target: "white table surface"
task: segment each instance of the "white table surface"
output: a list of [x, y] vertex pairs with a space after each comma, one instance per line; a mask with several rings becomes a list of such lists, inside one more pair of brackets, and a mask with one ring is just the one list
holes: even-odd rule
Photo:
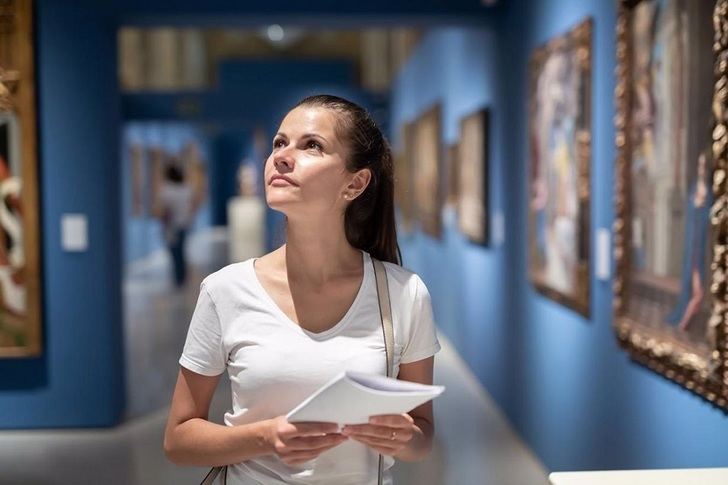
[[567, 472], [554, 472], [549, 475], [549, 479], [553, 485], [694, 485], [728, 485], [728, 468], [697, 468], [693, 469], [636, 470], [611, 471]]

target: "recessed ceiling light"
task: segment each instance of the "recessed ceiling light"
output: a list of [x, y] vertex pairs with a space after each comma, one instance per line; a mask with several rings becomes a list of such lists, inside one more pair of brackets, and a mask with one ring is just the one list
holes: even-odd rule
[[277, 24], [272, 24], [267, 29], [267, 35], [270, 40], [274, 42], [278, 42], [283, 40], [285, 34], [283, 28]]

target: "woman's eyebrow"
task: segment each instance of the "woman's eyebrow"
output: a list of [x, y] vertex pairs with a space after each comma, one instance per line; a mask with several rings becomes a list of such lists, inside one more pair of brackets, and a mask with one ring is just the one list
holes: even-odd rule
[[303, 135], [302, 134], [302, 138], [318, 138], [327, 143], [328, 143], [328, 140], [324, 137], [315, 133], [307, 133]]

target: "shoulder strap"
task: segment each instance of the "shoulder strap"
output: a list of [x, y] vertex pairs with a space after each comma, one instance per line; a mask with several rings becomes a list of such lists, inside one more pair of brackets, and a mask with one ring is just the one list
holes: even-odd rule
[[390, 297], [389, 292], [385, 266], [382, 262], [374, 258], [371, 258], [375, 271], [380, 312], [385, 343], [385, 347], [387, 363], [387, 376], [392, 377], [394, 364], [393, 360], [394, 354], [394, 346], [393, 325], [391, 313]]
[[[371, 259], [374, 267], [377, 286], [380, 314], [385, 344], [385, 348], [387, 368], [387, 376], [392, 377], [393, 371], [394, 347], [393, 326], [391, 312], [390, 298], [385, 266], [382, 262], [372, 257]], [[380, 453], [378, 465], [378, 485], [383, 485], [383, 475], [384, 467], [382, 455]]]
[[220, 477], [219, 485], [225, 485], [227, 482], [227, 466], [219, 466], [217, 467], [212, 467], [201, 483], [200, 485], [213, 485], [219, 474]]

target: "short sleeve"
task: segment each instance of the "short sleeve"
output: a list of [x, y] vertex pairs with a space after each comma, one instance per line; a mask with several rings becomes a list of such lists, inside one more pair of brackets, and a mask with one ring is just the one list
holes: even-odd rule
[[227, 360], [223, 346], [221, 326], [217, 310], [204, 282], [200, 286], [199, 297], [191, 320], [182, 354], [179, 361], [180, 365], [196, 373], [208, 376], [215, 376], [224, 372]]
[[419, 276], [415, 276], [416, 282], [416, 287], [414, 295], [413, 306], [408, 338], [402, 353], [400, 363], [405, 364], [415, 362], [430, 357], [439, 351], [441, 347], [437, 337], [433, 314], [430, 294], [427, 288]]

